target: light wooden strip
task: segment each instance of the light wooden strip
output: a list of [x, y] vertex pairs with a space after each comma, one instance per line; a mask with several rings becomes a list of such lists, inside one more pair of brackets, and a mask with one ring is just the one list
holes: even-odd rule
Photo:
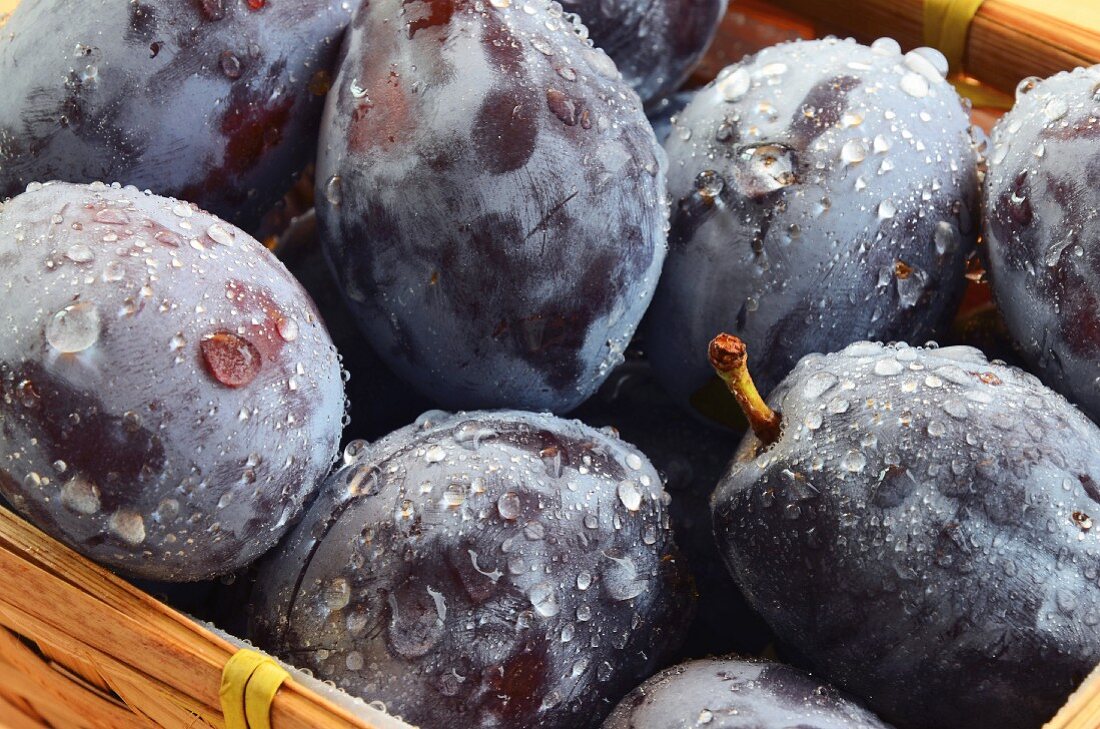
[[73, 682], [50, 667], [6, 631], [0, 631], [0, 682], [25, 697], [40, 715], [61, 726], [84, 727], [91, 729], [144, 729], [149, 725], [140, 721], [124, 707]]
[[[1034, 75], [1045, 77], [1063, 70], [1100, 63], [1100, 28], [1093, 26], [1096, 9], [1087, 3], [1076, 3], [1077, 11], [1060, 16], [1044, 12], [1040, 3], [1021, 4], [1021, 0], [986, 0], [975, 17], [971, 27], [964, 64], [968, 73], [995, 88], [1011, 93], [1022, 78]], [[882, 36], [894, 36], [906, 49], [923, 45], [923, 0], [850, 0], [846, 2], [831, 0], [768, 0], [771, 5], [806, 17], [814, 22], [820, 32], [854, 37], [865, 43]], [[1086, 25], [1074, 22], [1074, 17], [1087, 17]]]
[[[238, 648], [162, 604], [0, 508], [0, 621], [32, 639], [41, 639], [74, 654], [85, 655], [90, 648], [96, 654], [92, 661], [104, 671], [123, 671], [135, 681], [144, 681], [173, 695], [175, 704], [196, 707], [196, 713], [220, 719], [219, 689], [222, 665]], [[272, 706], [272, 721], [276, 729], [372, 729], [370, 723], [294, 682], [281, 689]]]
[[40, 729], [44, 726], [42, 718], [36, 715], [31, 715], [32, 709], [21, 702], [17, 704], [15, 700], [7, 698], [4, 694], [0, 693], [0, 715], [9, 729]]

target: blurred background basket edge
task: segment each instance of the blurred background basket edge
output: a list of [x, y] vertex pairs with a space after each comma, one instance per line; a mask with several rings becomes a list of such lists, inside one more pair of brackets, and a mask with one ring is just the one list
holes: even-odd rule
[[[175, 611], [42, 534], [0, 508], [0, 727], [224, 727], [217, 694], [223, 665], [244, 643]], [[1026, 76], [1045, 76], [1080, 65], [1100, 64], [1100, 2], [1093, 8], [1067, 0], [986, 0], [972, 23], [964, 59], [966, 73], [1007, 94]], [[923, 45], [923, 0], [859, 0], [839, 3], [826, 0], [734, 0], [712, 48], [693, 76], [695, 82], [709, 81], [722, 67], [763, 46], [789, 39], [834, 34], [866, 42], [889, 35], [908, 48]], [[281, 690], [272, 705], [272, 725], [277, 729], [356, 727], [360, 729], [402, 729], [408, 726], [295, 670], [292, 683]], [[1047, 729], [1100, 729], [1100, 671], [1092, 675], [1051, 723]], [[20, 0], [0, 0], [0, 22], [12, 10]]]

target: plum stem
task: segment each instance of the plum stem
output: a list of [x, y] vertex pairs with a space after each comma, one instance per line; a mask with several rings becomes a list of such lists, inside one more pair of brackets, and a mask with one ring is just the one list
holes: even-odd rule
[[709, 362], [734, 396], [745, 415], [755, 435], [767, 446], [778, 440], [780, 432], [781, 416], [769, 407], [760, 395], [747, 369], [747, 350], [743, 341], [736, 336], [722, 332], [711, 341], [708, 350]]

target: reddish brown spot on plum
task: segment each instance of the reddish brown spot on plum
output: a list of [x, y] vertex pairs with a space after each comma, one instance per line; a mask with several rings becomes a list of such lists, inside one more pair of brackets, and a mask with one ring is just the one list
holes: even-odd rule
[[408, 23], [408, 35], [411, 40], [419, 30], [443, 26], [449, 24], [455, 12], [466, 4], [461, 0], [406, 0], [405, 5], [421, 6], [426, 5], [426, 10], [418, 8], [423, 14], [418, 18]]
[[210, 374], [220, 383], [229, 387], [242, 387], [253, 381], [262, 367], [261, 355], [254, 345], [247, 340], [233, 333], [221, 331], [208, 336], [200, 342], [200, 349], [203, 360]]
[[904, 261], [898, 260], [895, 263], [895, 275], [900, 280], [904, 280], [908, 279], [912, 272], [912, 267], [907, 264]]
[[245, 87], [235, 87], [226, 112], [222, 119], [221, 130], [229, 140], [226, 157], [223, 166], [232, 173], [241, 174], [255, 167], [259, 159], [281, 140], [282, 132], [289, 119], [293, 99], [285, 95], [267, 105], [261, 102], [261, 96], [252, 94]]
[[265, 4], [265, 0], [247, 0], [247, 4], [250, 10], [256, 11], [264, 8]]
[[534, 101], [527, 93], [516, 89], [496, 89], [488, 95], [479, 110], [473, 126], [472, 139], [480, 160], [484, 163], [487, 169], [498, 174], [509, 172], [520, 168], [529, 160], [535, 149], [538, 135], [538, 123], [534, 113]]
[[540, 689], [547, 684], [546, 674], [548, 669], [548, 664], [545, 647], [535, 644], [527, 646], [528, 652], [519, 653], [506, 661], [500, 674], [492, 672], [490, 682], [496, 695], [500, 697], [501, 702], [496, 711], [502, 718], [514, 717], [521, 718], [532, 716], [537, 709], [541, 700]]

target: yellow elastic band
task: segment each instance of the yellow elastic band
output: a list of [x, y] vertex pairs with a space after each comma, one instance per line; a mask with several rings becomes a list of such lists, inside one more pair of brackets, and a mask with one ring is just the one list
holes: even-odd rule
[[971, 22], [985, 0], [924, 0], [924, 43], [941, 51], [947, 59], [951, 72], [960, 72], [966, 48], [966, 44]]
[[289, 674], [270, 657], [253, 650], [243, 649], [233, 655], [227, 662], [224, 668], [219, 692], [226, 729], [270, 729], [270, 706], [281, 685], [289, 679]]

